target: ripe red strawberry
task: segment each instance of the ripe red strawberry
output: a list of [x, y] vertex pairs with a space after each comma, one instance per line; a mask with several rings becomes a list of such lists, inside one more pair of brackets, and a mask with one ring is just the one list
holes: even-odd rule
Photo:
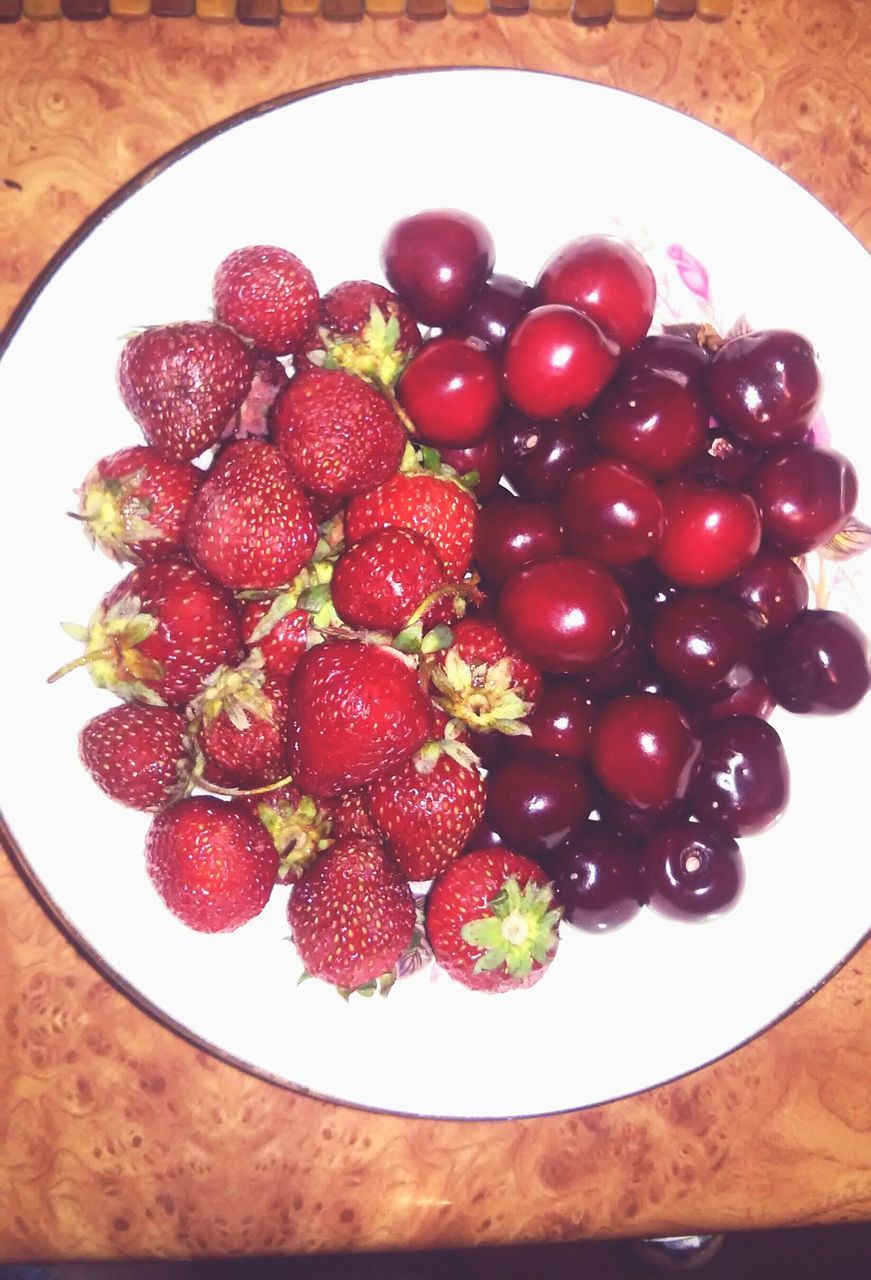
[[173, 708], [127, 703], [111, 706], [84, 725], [79, 735], [79, 754], [82, 764], [105, 794], [122, 805], [142, 811], [155, 811], [181, 798], [190, 786], [194, 765], [194, 745], [188, 734], [186, 718]]
[[289, 676], [305, 651], [311, 615], [307, 610], [292, 606], [282, 613], [278, 610], [272, 611], [276, 601], [250, 601], [243, 609], [241, 617], [243, 639], [250, 649], [256, 647], [262, 652], [265, 670], [277, 675]]
[[188, 927], [206, 933], [229, 932], [248, 922], [262, 911], [268, 900], [275, 881], [278, 853], [264, 828], [241, 804], [212, 797], [186, 797], [155, 815], [146, 837], [146, 871], [167, 908]]
[[398, 961], [411, 944], [415, 927], [415, 905], [409, 886], [376, 841], [346, 836], [337, 842], [306, 870], [294, 887], [288, 907], [288, 918], [297, 950], [307, 972], [348, 992], [393, 979]]
[[193, 497], [203, 478], [202, 472], [190, 463], [165, 460], [149, 446], [135, 445], [100, 459], [89, 471], [77, 493], [79, 498], [78, 518], [82, 520], [88, 538], [111, 558], [120, 562], [145, 563], [176, 556], [183, 551], [182, 535], [184, 522]]
[[428, 738], [431, 724], [430, 703], [422, 688], [416, 671], [393, 649], [353, 641], [329, 640], [312, 648], [302, 657], [289, 681], [288, 764], [298, 786], [317, 796], [336, 796], [394, 770]]
[[190, 461], [218, 442], [229, 419], [237, 412], [250, 390], [254, 366], [252, 354], [239, 336], [224, 325], [197, 321], [149, 328], [129, 339], [121, 353], [118, 368], [118, 386], [125, 405], [140, 426], [147, 441], [164, 459]]
[[[391, 529], [369, 535], [344, 552], [337, 560], [331, 583], [332, 601], [337, 614], [349, 625], [394, 633], [403, 629], [424, 599], [447, 583], [447, 576], [431, 542], [406, 530]], [[429, 606], [422, 620], [426, 628], [452, 617], [452, 597], [443, 595]]]
[[194, 562], [219, 582], [234, 589], [273, 588], [289, 582], [311, 557], [319, 535], [307, 500], [294, 482], [280, 453], [271, 445], [259, 440], [236, 441], [225, 448], [195, 496], [186, 521], [185, 538], [188, 551]]
[[404, 369], [410, 355], [421, 346], [421, 334], [412, 314], [404, 303], [384, 286], [364, 280], [342, 282], [321, 299], [321, 324], [317, 336], [326, 354], [319, 361], [315, 353], [311, 359], [327, 368], [344, 368], [382, 388], [393, 387]]
[[264, 673], [262, 654], [256, 652], [235, 667], [221, 666], [207, 678], [201, 691], [189, 706], [191, 725], [206, 761], [204, 778], [223, 787], [245, 788], [263, 786], [277, 781], [286, 775], [287, 678]]
[[338, 836], [331, 813], [331, 806], [304, 794], [291, 783], [261, 795], [240, 797], [240, 801], [263, 825], [273, 842], [279, 855], [277, 881], [291, 884]]
[[395, 350], [410, 353], [422, 345], [422, 338], [417, 323], [407, 305], [392, 291], [380, 284], [366, 280], [349, 280], [334, 286], [321, 297], [321, 324], [331, 334], [337, 336], [361, 336], [372, 321], [372, 305], [388, 320], [395, 317], [398, 332], [395, 343]]
[[213, 301], [217, 318], [231, 327], [259, 349], [277, 355], [290, 354], [302, 349], [319, 321], [319, 298], [313, 275], [300, 259], [286, 249], [274, 246], [255, 245], [237, 249], [225, 258], [217, 269], [213, 283]]
[[301, 377], [294, 378], [275, 403], [272, 419], [273, 440], [286, 460], [294, 477], [305, 491], [327, 499], [342, 500], [373, 488], [396, 472], [408, 441], [404, 428], [387, 399], [365, 381], [343, 370], [313, 369]]
[[477, 520], [477, 504], [471, 494], [455, 481], [427, 471], [397, 473], [373, 490], [350, 500], [346, 515], [346, 536], [349, 543], [354, 543], [375, 532], [390, 528], [407, 529], [429, 539], [434, 545], [450, 581], [459, 581], [469, 568]]
[[334, 837], [356, 836], [373, 838], [380, 843], [381, 839], [378, 829], [372, 820], [364, 803], [362, 791], [349, 791], [337, 798], [321, 800], [320, 805], [329, 812], [332, 820]]
[[543, 976], [557, 949], [560, 910], [553, 906], [552, 888], [543, 869], [533, 861], [502, 848], [472, 850], [452, 861], [433, 884], [426, 905], [426, 933], [437, 962], [453, 979], [470, 988], [491, 994], [532, 986]]
[[289, 376], [283, 364], [276, 358], [267, 354], [256, 354], [251, 388], [240, 408], [227, 423], [222, 433], [221, 440], [256, 438], [269, 439], [271, 409], [279, 393], [289, 382]]
[[486, 797], [485, 784], [468, 749], [461, 754], [457, 743], [431, 741], [391, 775], [371, 783], [364, 792], [367, 806], [381, 833], [387, 850], [409, 880], [421, 881], [431, 879], [459, 854], [483, 815]]
[[450, 716], [458, 718], [478, 733], [496, 731], [509, 734], [529, 733], [523, 722], [541, 696], [542, 678], [538, 670], [512, 648], [497, 625], [479, 616], [462, 618], [452, 626], [453, 642], [449, 648], [434, 655], [430, 668], [436, 703]]

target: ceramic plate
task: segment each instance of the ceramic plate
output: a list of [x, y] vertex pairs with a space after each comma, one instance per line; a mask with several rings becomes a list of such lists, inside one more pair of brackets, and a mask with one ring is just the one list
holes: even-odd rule
[[[109, 803], [85, 775], [77, 761], [77, 731], [112, 700], [80, 672], [49, 688], [45, 675], [74, 655], [59, 621], [86, 621], [102, 592], [121, 575], [67, 517], [75, 488], [95, 459], [139, 438], [115, 391], [114, 370], [124, 335], [138, 326], [208, 315], [212, 270], [227, 252], [249, 242], [284, 244], [309, 264], [323, 290], [347, 277], [379, 278], [378, 247], [391, 220], [424, 207], [455, 206], [476, 213], [494, 232], [499, 269], [532, 279], [552, 249], [579, 233], [618, 230], [647, 254], [660, 283], [657, 321], [709, 319], [724, 332], [745, 316], [754, 327], [785, 326], [805, 332], [816, 345], [826, 380], [825, 422], [819, 423], [868, 476], [866, 299], [871, 293], [869, 256], [833, 216], [789, 179], [733, 141], [675, 112], [607, 88], [535, 73], [471, 70], [394, 76], [328, 89], [235, 122], [177, 153], [92, 220], [27, 301], [0, 365], [0, 415], [4, 431], [5, 692], [2, 783], [3, 813], [25, 869], [88, 955], [146, 1007], [215, 1053], [296, 1088], [371, 1108], [443, 1117], [508, 1117], [580, 1108], [648, 1088], [713, 1060], [769, 1026], [823, 981], [859, 943], [869, 925], [871, 870], [866, 832], [871, 703], [841, 719], [775, 716], [792, 764], [794, 799], [773, 831], [744, 842], [748, 886], [737, 908], [714, 923], [684, 926], [643, 911], [633, 924], [602, 938], [568, 931], [548, 978], [529, 991], [495, 998], [469, 993], [429, 968], [398, 984], [388, 999], [342, 1001], [322, 983], [297, 984], [299, 965], [287, 937], [284, 888], [277, 888], [264, 915], [231, 936], [190, 933], [167, 914], [146, 880], [141, 850], [148, 818]], [[823, 568], [835, 601], [870, 624], [862, 559]], [[373, 121], [389, 140], [389, 150], [370, 145]]]

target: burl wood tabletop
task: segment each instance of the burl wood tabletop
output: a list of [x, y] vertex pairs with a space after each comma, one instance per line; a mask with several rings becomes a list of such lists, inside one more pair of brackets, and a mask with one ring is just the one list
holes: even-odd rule
[[[421, 1121], [363, 1112], [303, 1097], [244, 1074], [179, 1039], [110, 986], [71, 946], [5, 857], [1, 868], [0, 986], [4, 1023], [0, 1054], [0, 1257], [13, 1259], [154, 1256], [422, 1247], [856, 1220], [871, 1216], [870, 945], [808, 1002], [740, 1052], [673, 1084], [605, 1107], [545, 1119], [496, 1123]], [[404, 20], [338, 25], [300, 18], [268, 30], [155, 19], [93, 24], [19, 22], [0, 31], [0, 322], [5, 321], [35, 275], [87, 214], [143, 166], [205, 127], [273, 95], [375, 70], [471, 64], [546, 69], [630, 89], [693, 114], [757, 149], [819, 196], [867, 245], [871, 244], [871, 20], [864, 0], [739, 0], [724, 24], [647, 22], [588, 29], [535, 15], [417, 24]]]

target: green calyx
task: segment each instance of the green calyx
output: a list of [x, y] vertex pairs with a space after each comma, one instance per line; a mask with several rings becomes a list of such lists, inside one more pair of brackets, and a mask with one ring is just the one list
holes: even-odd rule
[[272, 839], [280, 856], [278, 875], [281, 882], [292, 882], [298, 879], [304, 869], [316, 860], [318, 855], [332, 844], [332, 820], [319, 810], [313, 798], [303, 794], [296, 805], [282, 799], [273, 805], [264, 802], [258, 805], [257, 810], [260, 820]]
[[399, 321], [394, 308], [388, 303], [388, 316], [373, 302], [370, 307], [369, 320], [359, 335], [336, 335], [323, 328], [318, 332], [326, 352], [320, 366], [329, 369], [343, 369], [373, 384], [380, 390], [389, 390], [396, 384], [409, 359], [409, 353], [397, 349], [400, 333]]
[[144, 470], [140, 469], [122, 477], [111, 479], [98, 478], [94, 472], [85, 482], [79, 492], [79, 511], [72, 516], [84, 524], [86, 533], [92, 545], [98, 545], [115, 560], [133, 559], [128, 550], [129, 545], [151, 540], [158, 540], [163, 536], [150, 522], [153, 503], [136, 492], [146, 478]]
[[221, 665], [207, 678], [201, 692], [193, 699], [188, 708], [188, 716], [192, 726], [208, 726], [222, 714], [226, 715], [233, 727], [242, 732], [250, 728], [252, 718], [271, 723], [273, 719], [272, 703], [263, 691], [265, 676], [263, 655], [259, 649], [254, 649], [249, 656], [235, 667]]
[[123, 699], [164, 706], [164, 701], [146, 682], [159, 680], [163, 674], [163, 666], [142, 653], [139, 646], [157, 630], [159, 623], [155, 616], [142, 612], [140, 598], [133, 596], [125, 596], [108, 610], [97, 609], [87, 628], [69, 624], [61, 624], [69, 636], [85, 645], [84, 654], [52, 674], [47, 680], [51, 684], [75, 668], [86, 666], [96, 687], [108, 689]]
[[460, 932], [463, 940], [481, 953], [474, 966], [475, 973], [503, 970], [511, 977], [521, 980], [529, 975], [535, 965], [543, 966], [550, 962], [558, 942], [557, 929], [562, 912], [552, 906], [553, 896], [550, 884], [542, 886], [530, 881], [521, 889], [517, 877], [511, 876], [490, 904], [490, 914], [465, 924]]
[[481, 664], [473, 667], [458, 655], [455, 649], [447, 649], [443, 665], [433, 662], [430, 671], [430, 678], [436, 690], [435, 702], [449, 715], [463, 721], [477, 731], [497, 731], [512, 736], [529, 736], [532, 732], [524, 722], [533, 705], [524, 697], [525, 690], [512, 684], [513, 672], [511, 658], [504, 658], [491, 665]]

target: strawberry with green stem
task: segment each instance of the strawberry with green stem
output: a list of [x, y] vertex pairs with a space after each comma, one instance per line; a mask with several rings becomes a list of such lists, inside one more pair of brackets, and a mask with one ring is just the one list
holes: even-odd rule
[[302, 793], [291, 783], [263, 795], [243, 797], [240, 802], [257, 817], [268, 833], [279, 855], [277, 878], [280, 883], [293, 883], [312, 862], [331, 845], [340, 833], [335, 827], [331, 806]]
[[286, 774], [287, 678], [265, 672], [262, 654], [256, 649], [236, 666], [222, 665], [207, 677], [201, 690], [189, 705], [188, 712], [191, 732], [203, 753], [205, 764], [204, 777], [207, 781], [234, 788], [255, 787], [276, 782]]
[[542, 684], [541, 674], [511, 646], [496, 624], [479, 617], [466, 617], [454, 625], [452, 643], [448, 648], [434, 654], [427, 664], [436, 704], [449, 715], [462, 721], [477, 733], [497, 732], [510, 735], [528, 735], [530, 731], [524, 721], [541, 696]]
[[364, 280], [343, 282], [324, 295], [321, 302], [321, 325], [317, 333], [322, 349], [309, 352], [310, 362], [326, 368], [344, 368], [389, 393], [404, 369], [411, 354], [421, 346], [422, 339], [416, 321], [404, 303], [384, 286]]

